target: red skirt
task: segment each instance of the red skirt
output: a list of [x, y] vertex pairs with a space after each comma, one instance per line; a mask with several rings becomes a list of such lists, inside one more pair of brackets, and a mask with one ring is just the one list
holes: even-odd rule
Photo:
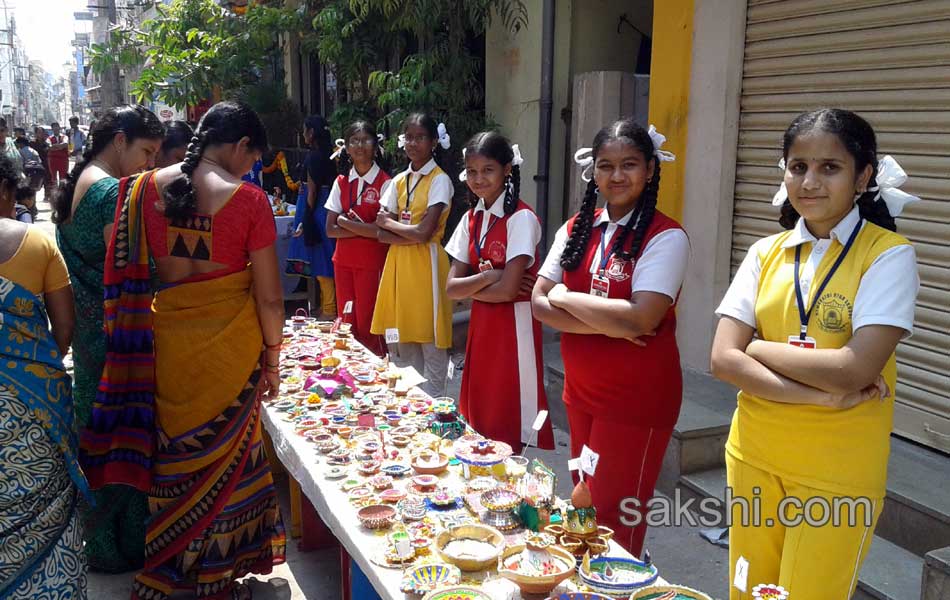
[[[538, 412], [548, 409], [543, 381], [542, 331], [540, 323], [532, 317], [530, 301], [507, 303], [487, 303], [474, 301], [472, 305], [459, 405], [462, 415], [475, 430], [488, 438], [509, 443], [516, 452], [531, 438], [531, 427]], [[546, 449], [553, 449], [554, 445], [552, 428], [548, 418], [533, 444]]]

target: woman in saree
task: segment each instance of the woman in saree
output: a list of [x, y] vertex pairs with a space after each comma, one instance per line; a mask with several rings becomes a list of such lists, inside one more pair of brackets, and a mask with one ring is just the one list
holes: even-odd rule
[[9, 159], [0, 156], [0, 240], [0, 425], [0, 600], [45, 598], [49, 600], [86, 599], [86, 564], [83, 554], [82, 528], [77, 510], [80, 493], [88, 490], [78, 465], [70, 380], [65, 371], [62, 358], [70, 343], [74, 327], [73, 296], [66, 267], [54, 241], [38, 228], [12, 219], [18, 175]]
[[[156, 116], [142, 106], [123, 106], [108, 110], [97, 125], [92, 141], [65, 180], [60, 183], [53, 196], [53, 219], [57, 226], [57, 241], [67, 265], [75, 296], [76, 333], [73, 342], [74, 379], [73, 394], [77, 424], [80, 431], [87, 426], [105, 358], [105, 342], [103, 334], [103, 270], [107, 243], [110, 238], [118, 191], [118, 179], [150, 168], [163, 139], [164, 127]], [[119, 573], [138, 569], [142, 566], [145, 525], [148, 514], [146, 496], [128, 487], [109, 486], [95, 492], [95, 507], [83, 506], [87, 558], [90, 568], [96, 571]]]
[[[234, 581], [250, 573], [265, 574], [284, 559], [285, 539], [272, 477], [262, 443], [261, 394], [277, 394], [284, 309], [275, 247], [276, 229], [267, 197], [261, 189], [240, 179], [267, 146], [265, 130], [257, 115], [245, 105], [222, 101], [211, 108], [202, 119], [182, 163], [122, 180], [115, 224], [106, 259], [105, 321], [108, 353], [90, 428], [83, 434], [83, 448], [91, 484], [126, 482], [148, 492], [150, 514], [145, 541], [145, 569], [134, 580], [132, 600], [163, 599], [180, 592], [201, 599], [249, 599], [251, 589]], [[152, 297], [149, 261], [153, 260], [161, 285]]]

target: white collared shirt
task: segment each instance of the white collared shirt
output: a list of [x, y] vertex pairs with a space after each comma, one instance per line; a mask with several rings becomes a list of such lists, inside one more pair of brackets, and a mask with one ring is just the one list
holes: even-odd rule
[[[418, 171], [414, 171], [411, 166], [404, 171], [398, 174], [391, 180], [392, 185], [387, 186], [382, 195], [381, 205], [389, 212], [396, 214], [403, 210], [405, 206], [398, 206], [398, 189], [396, 184], [399, 180], [407, 178], [407, 190], [412, 188], [422, 177], [432, 172], [437, 166], [435, 159], [431, 159]], [[454, 190], [451, 180], [447, 174], [441, 172], [430, 184], [427, 207], [433, 206], [437, 204], [450, 204]]]
[[[537, 216], [528, 210], [516, 210], [507, 221], [506, 262], [510, 261], [519, 256], [526, 255], [531, 257], [528, 267], [533, 265], [537, 246], [541, 237], [541, 227]], [[459, 223], [445, 248], [446, 252], [455, 260], [470, 265], [469, 256], [470, 237], [469, 232], [469, 219], [472, 211], [465, 211]], [[476, 233], [480, 241], [485, 239], [492, 218], [499, 219], [504, 217], [504, 190], [486, 210], [484, 199], [480, 199], [474, 210], [475, 213], [483, 213], [481, 224]]]
[[[852, 332], [865, 325], [887, 325], [905, 329], [905, 339], [913, 333], [915, 302], [919, 286], [916, 256], [913, 246], [906, 244], [893, 247], [881, 253], [863, 275], [855, 298], [852, 319]], [[776, 235], [756, 241], [749, 250], [716, 312], [720, 316], [730, 316], [756, 329], [755, 306], [761, 271], [760, 255], [773, 246]], [[782, 245], [786, 249], [809, 243], [814, 246], [808, 258], [802, 266], [799, 276], [800, 285], [808, 306], [811, 302], [813, 288], [821, 283], [814, 281], [814, 275], [832, 244], [845, 244], [860, 219], [859, 209], [856, 205], [832, 230], [828, 239], [817, 239], [806, 227], [804, 219], [800, 218]]]
[[[631, 294], [643, 291], [657, 292], [666, 295], [675, 301], [684, 280], [690, 253], [690, 247], [688, 237], [682, 229], [669, 229], [654, 236], [645, 246], [634, 266], [631, 285]], [[563, 271], [560, 261], [568, 239], [567, 223], [558, 230], [551, 248], [538, 274], [557, 283], [563, 282]], [[593, 225], [594, 229], [606, 223], [605, 238], [610, 240], [619, 227], [627, 224], [632, 217], [633, 209], [615, 222], [610, 221], [608, 212], [605, 208]], [[590, 268], [590, 273], [596, 273], [602, 258], [600, 248], [598, 244]]]
[[[352, 166], [348, 175], [348, 181], [352, 183], [355, 180], [359, 179], [356, 195], [356, 202], [358, 206], [362, 200], [362, 193], [365, 187], [371, 184], [375, 181], [381, 170], [379, 166], [374, 162], [372, 166], [365, 175], [360, 176]], [[325, 206], [326, 210], [342, 214], [343, 211], [341, 199], [341, 191], [337, 180], [335, 180], [327, 199]], [[391, 180], [387, 180], [382, 186], [381, 195], [384, 194]]]

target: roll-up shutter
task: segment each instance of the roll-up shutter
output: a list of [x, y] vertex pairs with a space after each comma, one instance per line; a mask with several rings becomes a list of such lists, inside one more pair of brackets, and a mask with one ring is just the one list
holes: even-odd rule
[[732, 251], [733, 273], [753, 241], [779, 231], [778, 211], [769, 203], [782, 178], [776, 164], [781, 155], [781, 136], [786, 126], [798, 113], [820, 107], [839, 107], [854, 110], [869, 120], [877, 132], [880, 153], [893, 155], [910, 175], [905, 190], [921, 197], [923, 201], [909, 206], [898, 220], [898, 231], [912, 240], [917, 252], [922, 285], [918, 300], [914, 336], [900, 345], [897, 352], [899, 373], [894, 432], [944, 451], [950, 451], [950, 4], [945, 0], [836, 0], [749, 0], [739, 128]]

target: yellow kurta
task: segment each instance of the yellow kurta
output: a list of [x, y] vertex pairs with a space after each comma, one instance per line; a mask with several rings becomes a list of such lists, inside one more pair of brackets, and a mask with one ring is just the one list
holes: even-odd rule
[[[772, 474], [826, 491], [881, 497], [885, 492], [887, 462], [893, 418], [894, 395], [882, 402], [866, 402], [846, 410], [817, 406], [772, 402], [741, 391], [727, 444], [727, 452], [742, 461]], [[818, 300], [806, 333], [816, 340], [818, 348], [835, 349], [845, 346], [853, 335], [851, 317], [856, 296], [863, 275], [880, 254], [893, 247], [909, 243], [905, 238], [871, 223], [865, 223], [852, 248]], [[790, 335], [798, 335], [800, 327], [794, 287], [794, 248], [783, 248], [782, 244], [791, 232], [776, 235], [760, 256], [761, 271], [755, 308], [757, 335], [763, 340], [786, 343]], [[823, 281], [844, 246], [834, 243], [817, 268], [814, 281]], [[896, 383], [896, 360], [892, 353], [882, 374], [892, 392]], [[813, 245], [807, 244], [802, 247], [801, 262], [805, 263]]]
[[[400, 343], [433, 343], [439, 348], [450, 348], [452, 340], [452, 309], [445, 290], [449, 268], [448, 257], [441, 244], [450, 210], [448, 206], [442, 210], [438, 224], [428, 243], [390, 246], [381, 279], [371, 329], [372, 334], [384, 335], [387, 329], [398, 329]], [[429, 192], [432, 182], [443, 171], [437, 167], [414, 184], [410, 207], [412, 225], [420, 224], [428, 207]], [[404, 210], [408, 196], [407, 184], [409, 176], [396, 178], [398, 211]]]

